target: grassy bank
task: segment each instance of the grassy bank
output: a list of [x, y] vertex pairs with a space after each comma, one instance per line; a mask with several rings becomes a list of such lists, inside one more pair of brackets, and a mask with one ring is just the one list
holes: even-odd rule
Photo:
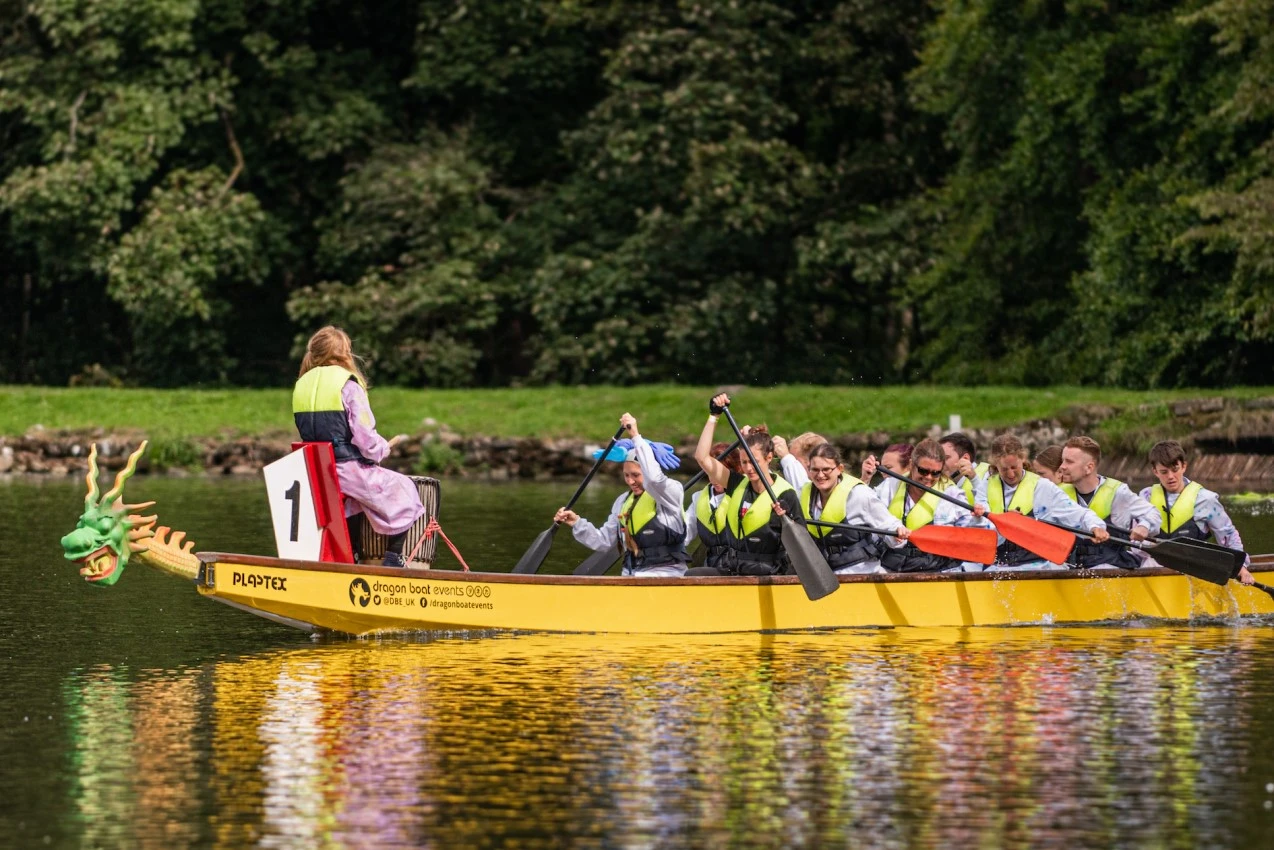
[[[1134, 391], [1062, 387], [1042, 389], [1002, 387], [967, 388], [922, 386], [879, 388], [794, 385], [763, 388], [742, 388], [733, 393], [735, 416], [742, 422], [766, 422], [774, 432], [791, 434], [809, 429], [831, 435], [873, 430], [904, 431], [946, 422], [950, 414], [960, 414], [966, 427], [994, 427], [1054, 416], [1076, 403], [1128, 407], [1144, 404], [1160, 406], [1179, 399], [1221, 396], [1232, 398], [1274, 396], [1274, 387], [1225, 390]], [[613, 430], [622, 411], [632, 411], [650, 437], [672, 441], [699, 433], [712, 387], [648, 385], [636, 387], [567, 387], [479, 390], [411, 390], [388, 387], [371, 390], [381, 433], [418, 432], [427, 416], [462, 434], [520, 437], [605, 439]], [[0, 434], [20, 435], [38, 423], [49, 429], [139, 430], [154, 438], [291, 434], [290, 391], [282, 389], [170, 390], [0, 386]]]

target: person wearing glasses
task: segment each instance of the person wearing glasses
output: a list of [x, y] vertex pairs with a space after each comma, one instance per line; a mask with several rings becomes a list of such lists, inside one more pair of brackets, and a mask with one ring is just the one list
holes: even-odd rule
[[[712, 484], [723, 488], [726, 494], [727, 518], [734, 557], [721, 573], [730, 575], [761, 576], [782, 574], [790, 571], [789, 560], [781, 539], [781, 518], [785, 513], [798, 521], [803, 517], [798, 493], [784, 478], [771, 473], [769, 467], [774, 458], [773, 440], [763, 426], [755, 426], [743, 437], [761, 466], [755, 469], [745, 452], [740, 452], [738, 472], [732, 471], [711, 453], [718, 415], [730, 404], [728, 395], [722, 393], [713, 397], [709, 404], [709, 415], [696, 447], [695, 458]], [[707, 566], [693, 569], [691, 575], [711, 575]], [[772, 502], [766, 486], [768, 481], [779, 503]]]
[[[912, 531], [930, 524], [945, 525], [980, 525], [985, 522], [968, 510], [957, 506], [919, 488], [892, 478], [886, 478], [875, 490], [877, 496], [896, 520], [902, 520], [906, 528]], [[943, 474], [945, 458], [942, 447], [933, 439], [925, 439], [915, 445], [911, 453], [909, 470], [904, 474], [916, 481], [945, 492], [956, 499], [963, 499], [963, 490]], [[888, 572], [934, 572], [972, 569], [981, 570], [980, 566], [968, 566], [957, 560], [923, 552], [908, 541], [899, 547], [887, 549], [881, 556], [881, 564]]]
[[[810, 450], [807, 462], [810, 481], [801, 488], [801, 508], [806, 517], [832, 522], [896, 530], [898, 536], [883, 538], [890, 547], [901, 547], [911, 532], [905, 525], [900, 525], [888, 508], [863, 481], [845, 473], [843, 461], [838, 450], [825, 441]], [[876, 535], [814, 525], [806, 526], [829, 565], [836, 574], [865, 574], [885, 571], [879, 560], [881, 545]]]
[[[1010, 433], [994, 438], [991, 448], [991, 462], [998, 472], [989, 477], [979, 493], [978, 506], [993, 513], [1016, 511], [1028, 517], [1059, 522], [1073, 527], [1090, 529], [1099, 542], [1108, 538], [1105, 522], [1094, 512], [1072, 500], [1062, 489], [1048, 480], [1025, 468], [1028, 452], [1019, 440]], [[1043, 560], [1033, 553], [1000, 536], [995, 564], [987, 569], [1018, 570], [1043, 569], [1060, 569], [1064, 566]]]

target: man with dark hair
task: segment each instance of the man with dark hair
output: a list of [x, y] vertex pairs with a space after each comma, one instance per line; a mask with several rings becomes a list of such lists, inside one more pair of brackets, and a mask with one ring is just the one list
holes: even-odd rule
[[[1183, 447], [1177, 441], [1161, 441], [1153, 446], [1149, 453], [1149, 462], [1159, 483], [1141, 490], [1140, 497], [1148, 501], [1158, 512], [1162, 525], [1160, 537], [1168, 539], [1179, 538], [1206, 540], [1211, 537], [1220, 545], [1242, 551], [1244, 547], [1241, 538], [1215, 492], [1208, 490], [1186, 477], [1187, 463]], [[1249, 570], [1250, 558], [1245, 558], [1244, 566], [1240, 569], [1239, 580], [1245, 584], [1252, 584], [1254, 579]], [[1152, 558], [1147, 558], [1147, 566], [1157, 566]]]
[[976, 449], [972, 440], [963, 432], [954, 432], [944, 436], [938, 441], [944, 453], [944, 474], [962, 489], [971, 504], [974, 500], [977, 480], [987, 478], [989, 467], [987, 463], [976, 463]]
[[[1130, 540], [1141, 541], [1159, 532], [1161, 524], [1159, 514], [1145, 499], [1133, 493], [1123, 482], [1099, 475], [1097, 470], [1101, 457], [1100, 445], [1086, 435], [1068, 439], [1062, 450], [1062, 461], [1059, 471], [1062, 481], [1061, 489], [1072, 499], [1091, 510], [1117, 533], [1127, 528]], [[1083, 567], [1110, 566], [1132, 568], [1139, 565], [1139, 559], [1126, 547], [1111, 543], [1099, 543], [1080, 538], [1072, 554], [1075, 563]]]

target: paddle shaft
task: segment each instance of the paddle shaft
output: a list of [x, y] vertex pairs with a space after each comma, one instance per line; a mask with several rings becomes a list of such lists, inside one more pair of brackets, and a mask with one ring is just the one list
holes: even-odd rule
[[817, 548], [808, 530], [797, 525], [786, 512], [780, 513], [781, 505], [768, 477], [769, 470], [760, 465], [727, 406], [723, 412], [757, 473], [771, 501], [772, 509], [779, 516], [782, 542], [793, 569], [797, 575], [808, 598], [813, 602], [839, 590], [839, 580]]
[[[535, 539], [514, 567], [511, 573], [518, 574], [532, 574], [538, 572], [548, 554], [557, 531], [561, 524], [555, 520], [552, 525]], [[581, 496], [587, 485], [605, 460], [607, 455], [626, 429], [622, 425], [615, 433], [577, 489], [565, 507], [568, 511]]]
[[[683, 485], [684, 491], [688, 491], [708, 474], [702, 469], [697, 473]], [[715, 458], [717, 461], [722, 462], [732, 453], [739, 448], [741, 444], [741, 440], [737, 440]]]
[[850, 531], [862, 533], [870, 533], [883, 536], [898, 537], [899, 535], [897, 531], [891, 531], [870, 527], [811, 519], [801, 519], [800, 522], [807, 525], [814, 525], [832, 528], [838, 528]]
[[768, 474], [769, 470], [758, 463], [755, 456], [734, 419], [728, 407], [725, 407], [723, 412], [736, 435], [737, 441], [741, 445], [761, 480], [767, 493], [775, 507], [780, 507], [779, 501], [771, 485]]
[[586, 487], [600, 467], [605, 461], [610, 450], [620, 438], [626, 429], [626, 426], [621, 426], [616, 432], [602, 452], [571, 498], [564, 507], [569, 510], [581, 496]]
[[914, 486], [949, 502], [955, 505], [966, 509], [972, 511], [973, 507], [968, 502], [951, 496], [943, 492], [918, 482], [908, 477], [896, 472], [886, 469], [883, 465], [879, 465], [877, 470], [887, 476], [892, 477], [906, 484]]

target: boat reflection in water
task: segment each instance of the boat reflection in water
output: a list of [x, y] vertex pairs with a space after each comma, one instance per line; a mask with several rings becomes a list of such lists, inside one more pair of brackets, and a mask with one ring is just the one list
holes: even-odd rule
[[927, 630], [696, 637], [547, 635], [429, 641], [335, 642], [207, 664], [195, 670], [136, 672], [96, 668], [68, 681], [77, 783], [74, 793], [86, 846], [348, 847], [361, 846], [885, 846], [909, 847], [1242, 846], [1258, 842], [1271, 826], [1263, 785], [1274, 778], [1274, 754], [1262, 744], [1274, 730], [1274, 639], [1267, 625], [1247, 627]]

